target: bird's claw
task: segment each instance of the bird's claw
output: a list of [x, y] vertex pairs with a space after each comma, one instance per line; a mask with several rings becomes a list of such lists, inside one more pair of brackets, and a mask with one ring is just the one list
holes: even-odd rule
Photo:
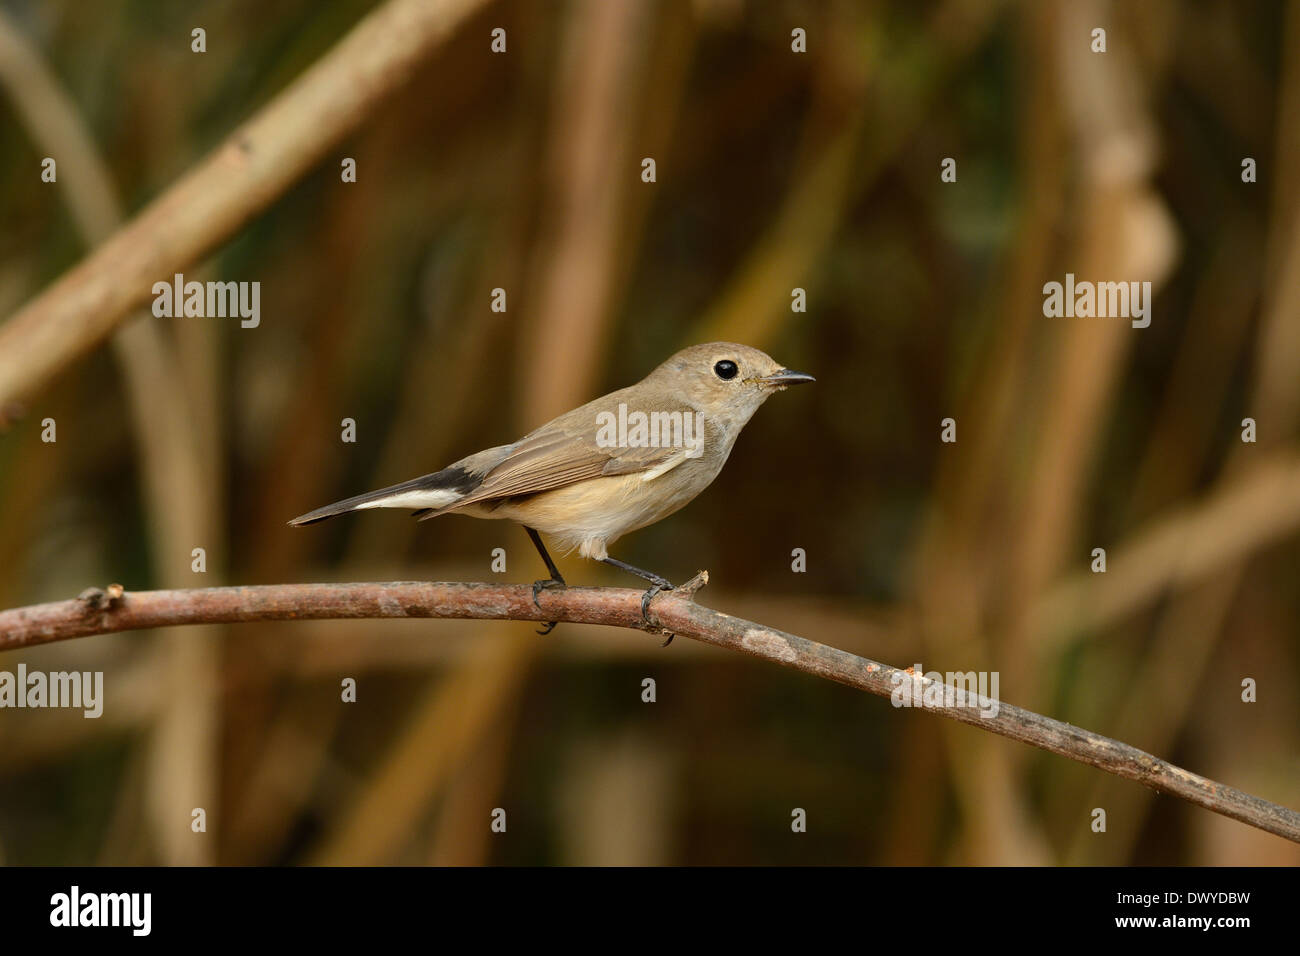
[[[542, 590], [562, 589], [567, 586], [563, 579], [557, 578], [536, 580], [532, 585], [533, 600], [536, 607], [541, 610], [538, 597]], [[555, 628], [558, 622], [544, 622], [544, 627], [536, 632], [540, 635], [547, 635]]]
[[673, 586], [669, 583], [665, 581], [653, 584], [643, 595], [641, 601], [641, 608], [643, 623], [650, 624], [648, 615], [650, 602], [660, 591], [672, 590]]
[[541, 609], [538, 599], [539, 594], [544, 590], [557, 589], [562, 589], [566, 587], [566, 582], [562, 579], [550, 578], [535, 581], [532, 586], [533, 602], [540, 611]]
[[[654, 626], [649, 618], [649, 606], [654, 597], [661, 592], [674, 590], [673, 585], [665, 580], [657, 582], [647, 589], [643, 595], [641, 601], [642, 623], [648, 627]], [[666, 639], [660, 647], [666, 647], [672, 642], [674, 635], [668, 632]]]

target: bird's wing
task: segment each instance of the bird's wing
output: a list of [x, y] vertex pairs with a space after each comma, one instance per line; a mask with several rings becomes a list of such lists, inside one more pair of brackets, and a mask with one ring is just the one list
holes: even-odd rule
[[[492, 499], [538, 493], [597, 477], [669, 470], [686, 458], [682, 447], [603, 445], [598, 440], [597, 413], [608, 411], [616, 415], [621, 394], [617, 392], [561, 416], [521, 439], [504, 458], [487, 472], [481, 484], [448, 510], [464, 505]], [[694, 412], [688, 405], [663, 402], [655, 411]]]

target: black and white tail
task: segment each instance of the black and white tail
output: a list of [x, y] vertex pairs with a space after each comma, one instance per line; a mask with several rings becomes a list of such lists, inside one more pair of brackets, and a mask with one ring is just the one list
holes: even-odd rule
[[394, 508], [411, 509], [422, 515], [453, 506], [481, 483], [481, 476], [473, 474], [455, 464], [441, 471], [332, 503], [292, 519], [287, 524], [294, 526], [307, 525], [349, 512], [377, 508]]

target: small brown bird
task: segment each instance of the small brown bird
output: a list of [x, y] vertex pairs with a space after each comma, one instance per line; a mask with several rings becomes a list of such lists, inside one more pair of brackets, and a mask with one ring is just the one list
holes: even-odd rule
[[692, 346], [672, 356], [637, 384], [611, 393], [560, 416], [513, 443], [478, 452], [431, 474], [333, 503], [293, 519], [291, 525], [305, 525], [347, 512], [375, 508], [409, 508], [421, 520], [449, 513], [514, 520], [523, 526], [546, 565], [551, 577], [533, 583], [534, 603], [542, 589], [566, 587], [538, 532], [546, 533], [563, 548], [634, 574], [651, 583], [642, 600], [643, 617], [654, 594], [673, 587], [665, 578], [610, 557], [606, 549], [619, 537], [657, 521], [680, 509], [711, 483], [723, 467], [741, 430], [768, 397], [788, 386], [815, 381], [812, 376], [785, 368], [756, 348], [721, 342]]

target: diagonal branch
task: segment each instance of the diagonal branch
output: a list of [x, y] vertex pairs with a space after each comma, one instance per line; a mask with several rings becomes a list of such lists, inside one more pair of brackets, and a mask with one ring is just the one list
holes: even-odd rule
[[220, 146], [75, 267], [0, 326], [0, 412], [103, 339], [138, 306], [150, 299], [153, 282], [166, 279], [205, 256], [281, 195], [408, 79], [421, 61], [485, 2], [481, 0], [392, 0], [369, 15], [289, 87], [237, 129]]
[[[919, 693], [920, 688], [936, 689], [927, 678], [695, 604], [691, 595], [708, 578], [702, 574], [679, 591], [662, 593], [651, 606], [652, 625], [640, 619], [641, 591], [617, 588], [575, 588], [542, 592], [540, 609], [534, 602], [532, 589], [523, 585], [412, 582], [273, 585], [184, 590], [125, 592], [120, 585], [88, 590], [77, 599], [0, 611], [0, 651], [98, 634], [167, 626], [277, 620], [384, 618], [448, 618], [591, 623], [672, 633], [774, 662], [884, 697]], [[1189, 772], [1124, 743], [973, 693], [959, 693], [931, 703], [927, 693], [924, 706], [950, 718], [1073, 759], [1299, 843], [1300, 813]]]

